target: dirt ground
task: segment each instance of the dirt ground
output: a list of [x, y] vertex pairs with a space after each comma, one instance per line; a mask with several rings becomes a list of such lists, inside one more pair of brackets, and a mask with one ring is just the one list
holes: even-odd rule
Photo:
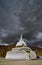
[[42, 65], [42, 59], [40, 60], [41, 59], [37, 60], [10, 60], [0, 59], [0, 65]]

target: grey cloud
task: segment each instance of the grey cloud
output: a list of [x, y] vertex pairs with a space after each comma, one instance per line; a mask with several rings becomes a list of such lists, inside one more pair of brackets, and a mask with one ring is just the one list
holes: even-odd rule
[[38, 38], [36, 39], [42, 39], [42, 32], [39, 32], [36, 37]]
[[[8, 34], [14, 34], [14, 35], [18, 33], [18, 34], [21, 33], [21, 30], [23, 34], [30, 33], [30, 34], [35, 36], [37, 33], [41, 31], [42, 33], [42, 0], [0, 0], [0, 34], [3, 38], [3, 36], [8, 36]], [[3, 28], [3, 32], [2, 30]]]
[[[19, 6], [20, 5], [17, 0], [16, 1], [12, 0], [12, 1], [8, 0], [7, 1], [5, 0], [4, 1], [2, 0], [0, 1], [1, 4], [0, 5], [2, 6], [0, 8], [2, 10], [0, 11], [1, 13], [0, 13], [1, 15], [0, 15], [0, 26], [1, 28], [9, 29], [9, 30], [13, 30], [15, 32], [19, 31], [21, 27], [21, 25], [20, 25], [20, 20], [19, 20], [19, 17], [17, 15], [18, 12], [21, 12], [21, 6]], [[16, 16], [15, 13], [16, 13]], [[2, 4], [3, 3], [3, 4]], [[5, 6], [4, 5], [5, 5]], [[3, 7], [4, 6], [4, 7]]]

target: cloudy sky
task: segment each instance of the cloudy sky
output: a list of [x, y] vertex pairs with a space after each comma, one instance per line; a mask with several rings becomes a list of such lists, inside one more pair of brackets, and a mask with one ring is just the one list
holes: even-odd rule
[[22, 33], [24, 35], [30, 34], [32, 37], [36, 37], [40, 39], [42, 38], [42, 0], [0, 0], [0, 39], [5, 38], [3, 37], [7, 37], [12, 35], [21, 34]]

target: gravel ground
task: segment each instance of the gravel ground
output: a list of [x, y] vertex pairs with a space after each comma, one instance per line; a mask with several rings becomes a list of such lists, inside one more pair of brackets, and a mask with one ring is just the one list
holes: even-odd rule
[[3, 58], [0, 58], [0, 65], [42, 65], [42, 59], [34, 60], [7, 60]]

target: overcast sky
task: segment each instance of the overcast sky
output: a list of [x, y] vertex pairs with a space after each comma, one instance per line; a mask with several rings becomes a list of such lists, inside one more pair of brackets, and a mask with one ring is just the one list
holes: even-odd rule
[[[37, 35], [38, 35], [37, 38], [42, 35], [39, 34], [40, 32], [42, 34], [42, 0], [0, 0], [0, 39], [4, 37], [6, 37], [10, 34], [17, 34], [22, 32], [24, 34], [33, 32], [32, 33], [32, 35], [36, 36]], [[42, 38], [42, 37], [41, 36], [41, 38]]]

